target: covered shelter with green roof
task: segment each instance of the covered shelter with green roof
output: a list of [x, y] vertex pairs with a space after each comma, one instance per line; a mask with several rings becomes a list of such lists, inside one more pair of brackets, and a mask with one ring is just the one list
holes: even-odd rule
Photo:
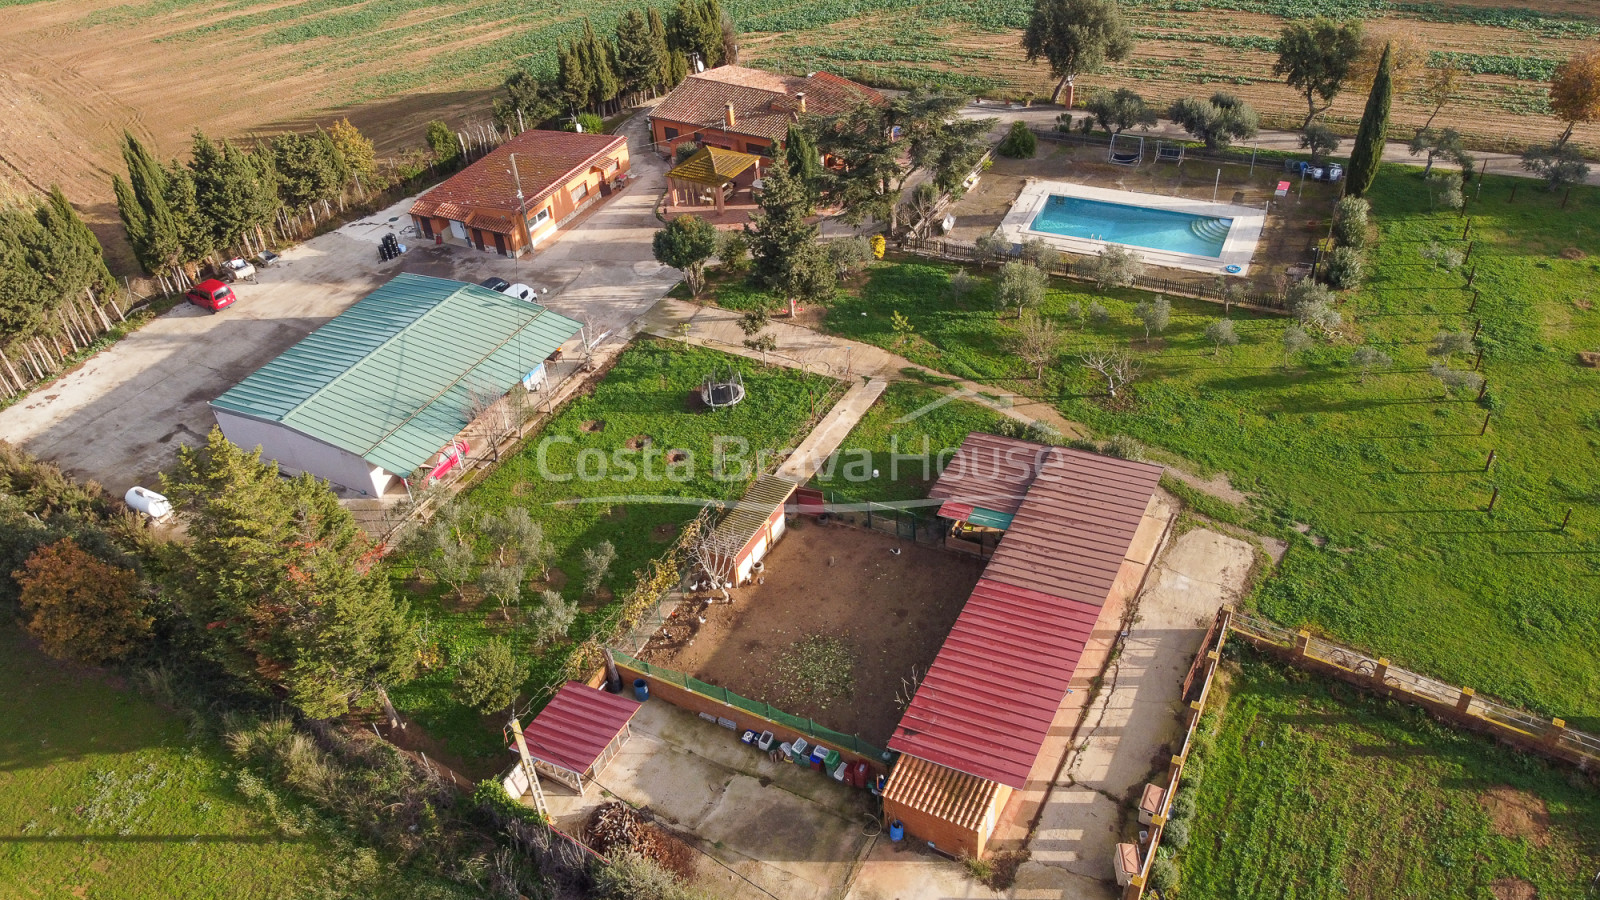
[[705, 145], [667, 173], [670, 206], [714, 206], [720, 212], [737, 192], [751, 190], [755, 182], [761, 178], [762, 156]]
[[473, 284], [403, 273], [351, 306], [211, 403], [218, 424], [229, 441], [244, 448], [261, 447], [263, 459], [274, 459], [286, 473], [307, 472], [359, 493], [380, 496], [396, 481], [439, 463], [441, 452], [458, 452], [458, 439], [490, 400], [543, 379], [545, 360], [580, 332], [581, 324], [536, 305]]

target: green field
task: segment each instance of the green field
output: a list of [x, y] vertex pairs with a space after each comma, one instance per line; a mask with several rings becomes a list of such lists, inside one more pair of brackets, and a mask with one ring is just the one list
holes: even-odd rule
[[183, 721], [142, 698], [109, 685], [103, 676], [54, 662], [31, 648], [14, 628], [0, 628], [0, 896], [120, 898], [158, 900], [181, 897], [279, 898], [295, 896], [337, 862], [338, 854], [326, 839], [313, 834], [289, 838], [238, 791], [236, 769], [225, 751], [211, 739], [192, 737]]
[[[937, 475], [938, 458], [954, 451], [970, 431], [995, 431], [1006, 419], [1002, 415], [975, 402], [964, 400], [945, 401], [949, 391], [910, 382], [893, 382], [842, 443], [830, 466], [824, 466], [813, 483], [842, 499], [900, 502], [923, 500]], [[852, 477], [853, 472], [877, 470], [880, 477], [863, 481]], [[863, 452], [870, 454], [870, 463], [864, 462]]]
[[1192, 784], [1198, 784], [1186, 847], [1177, 854], [1183, 900], [1294, 900], [1333, 897], [1372, 898], [1581, 898], [1600, 865], [1600, 795], [1584, 776], [1438, 724], [1416, 707], [1374, 697], [1265, 660], [1246, 648], [1227, 667], [1202, 728]]
[[[517, 452], [464, 494], [465, 501], [488, 513], [515, 505], [526, 508], [554, 546], [564, 595], [584, 609], [570, 633], [574, 641], [588, 637], [612, 603], [633, 588], [635, 572], [667, 550], [681, 525], [692, 518], [706, 501], [737, 499], [758, 470], [758, 454], [782, 449], [796, 446], [814, 409], [823, 414], [842, 391], [841, 383], [674, 342], [645, 339], [628, 348], [590, 394], [574, 400]], [[401, 558], [395, 570], [438, 647], [443, 665], [394, 693], [397, 704], [463, 758], [496, 764], [504, 752], [498, 725], [454, 699], [452, 661], [495, 634], [507, 635], [533, 668], [528, 690], [540, 690], [563, 669], [571, 643], [537, 652], [497, 618], [498, 607], [491, 599], [464, 606], [431, 582], [411, 579], [410, 566]], [[711, 412], [692, 411], [690, 397], [707, 376], [732, 366], [742, 371], [748, 399], [734, 408]], [[582, 597], [582, 552], [608, 540], [618, 553], [600, 598]], [[664, 457], [676, 449], [688, 452], [686, 461], [669, 468]], [[633, 450], [640, 438], [649, 438], [649, 454]], [[623, 465], [632, 465], [638, 477], [630, 476]], [[529, 583], [529, 594], [545, 587]], [[596, 477], [572, 477], [581, 471]]]
[[[948, 291], [949, 266], [904, 261], [876, 266], [865, 288], [835, 303], [827, 322], [837, 333], [889, 347], [931, 368], [1051, 399], [1068, 418], [1086, 423], [1101, 437], [1123, 432], [1208, 472], [1225, 472], [1235, 486], [1254, 495], [1252, 526], [1291, 541], [1281, 568], [1258, 584], [1248, 603], [1281, 623], [1324, 631], [1439, 677], [1564, 718], [1574, 727], [1600, 731], [1600, 612], [1593, 600], [1600, 582], [1600, 482], [1600, 372], [1579, 365], [1577, 351], [1600, 349], [1600, 314], [1592, 300], [1600, 250], [1600, 190], [1579, 187], [1567, 203], [1523, 180], [1490, 177], [1470, 210], [1480, 299], [1473, 313], [1464, 273], [1437, 269], [1419, 252], [1434, 240], [1463, 249], [1464, 218], [1431, 211], [1416, 169], [1387, 168], [1372, 194], [1380, 239], [1370, 258], [1378, 275], [1342, 307], [1347, 326], [1285, 366], [1280, 344], [1285, 318], [1234, 310], [1240, 345], [1215, 354], [1202, 332], [1222, 311], [1216, 304], [1174, 299], [1171, 326], [1148, 345], [1132, 315], [1138, 292], [1101, 295], [1079, 283], [1058, 283], [1042, 310], [1067, 331], [1058, 365], [1039, 383], [1013, 353], [1014, 319], [995, 314], [987, 287], [956, 303]], [[1479, 319], [1488, 389], [1485, 400], [1450, 396], [1428, 371], [1427, 345], [1439, 330], [1474, 329]], [[1133, 403], [1112, 408], [1076, 356], [1088, 347], [1129, 349], [1144, 365]], [[1363, 381], [1346, 360], [1363, 341], [1389, 352], [1396, 364]], [[1112, 316], [1105, 326], [1066, 323], [1068, 304], [1101, 301]], [[916, 324], [915, 344], [901, 348], [889, 320], [896, 309]], [[1555, 530], [1570, 506], [1574, 517], [1565, 533]], [[1500, 493], [1492, 516], [1483, 512], [1495, 487]], [[1490, 450], [1498, 452], [1492, 471], [1483, 471]]]

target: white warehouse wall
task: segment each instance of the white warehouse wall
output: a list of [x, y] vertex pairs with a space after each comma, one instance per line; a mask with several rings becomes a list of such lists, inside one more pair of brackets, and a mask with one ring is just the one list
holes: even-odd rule
[[311, 437], [279, 423], [265, 421], [237, 414], [223, 409], [213, 408], [214, 415], [225, 437], [237, 446], [249, 450], [260, 446], [263, 458], [276, 461], [281, 470], [292, 475], [304, 472], [357, 492], [379, 497], [396, 477], [354, 454]]

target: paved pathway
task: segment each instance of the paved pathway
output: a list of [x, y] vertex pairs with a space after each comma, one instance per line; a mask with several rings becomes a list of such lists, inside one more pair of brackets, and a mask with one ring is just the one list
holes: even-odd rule
[[862, 382], [852, 384], [845, 394], [794, 452], [775, 472], [777, 476], [803, 485], [808, 482], [825, 461], [838, 447], [887, 388], [887, 382], [881, 378], [873, 377]]
[[[1048, 404], [990, 386], [956, 378], [919, 365], [876, 346], [826, 334], [807, 328], [774, 320], [767, 330], [778, 342], [778, 351], [766, 355], [769, 362], [848, 379], [858, 376], [875, 377], [890, 381], [908, 379], [902, 370], [913, 369], [950, 381], [954, 390], [967, 398], [1021, 422], [1044, 422], [1070, 438], [1087, 435], [1082, 426], [1067, 419]], [[761, 353], [743, 347], [744, 334], [739, 327], [740, 313], [666, 297], [642, 317], [639, 330], [753, 358], [763, 358]]]

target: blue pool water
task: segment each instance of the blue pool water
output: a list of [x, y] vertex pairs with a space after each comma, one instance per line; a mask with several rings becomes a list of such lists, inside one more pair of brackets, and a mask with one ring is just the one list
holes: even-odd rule
[[1200, 216], [1180, 212], [1056, 195], [1051, 195], [1030, 226], [1032, 230], [1069, 237], [1100, 240], [1116, 244], [1215, 258], [1219, 258], [1233, 222], [1231, 218]]

